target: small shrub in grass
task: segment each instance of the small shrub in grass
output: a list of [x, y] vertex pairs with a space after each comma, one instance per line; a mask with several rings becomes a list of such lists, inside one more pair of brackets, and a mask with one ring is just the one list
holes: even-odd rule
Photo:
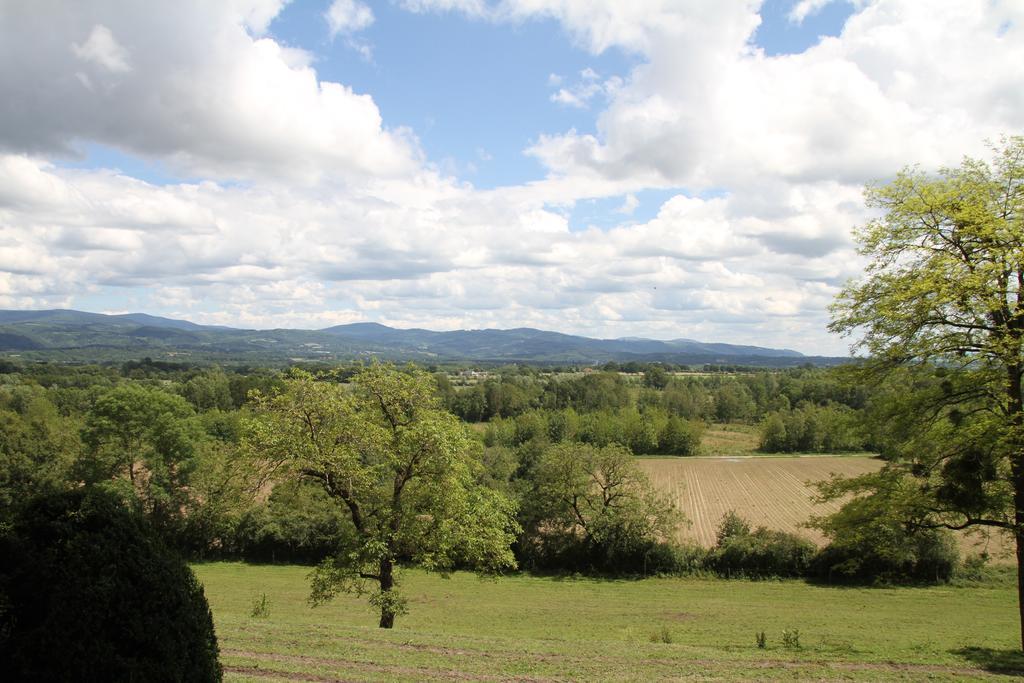
[[658, 630], [651, 633], [649, 638], [650, 642], [655, 643], [671, 644], [674, 640], [671, 632], [667, 626], [663, 626]]
[[978, 554], [969, 556], [963, 561], [957, 573], [958, 578], [976, 581], [983, 579], [986, 566], [989, 560], [989, 556], [987, 552], [983, 552]]
[[257, 618], [264, 619], [269, 617], [269, 602], [265, 592], [253, 597], [250, 615], [253, 618]]
[[181, 557], [166, 547], [153, 528], [112, 494], [86, 488], [41, 497], [27, 504], [0, 537], [0, 668], [6, 681], [218, 681], [222, 678], [212, 618], [201, 586]]
[[756, 644], [759, 649], [765, 649], [767, 644], [766, 633], [762, 630], [756, 634]]
[[782, 643], [785, 648], [790, 649], [801, 649], [800, 638], [800, 633], [798, 629], [786, 629], [782, 631]]

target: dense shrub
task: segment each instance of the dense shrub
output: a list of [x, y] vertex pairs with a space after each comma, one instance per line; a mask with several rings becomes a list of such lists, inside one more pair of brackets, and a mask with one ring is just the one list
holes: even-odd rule
[[805, 576], [817, 549], [811, 542], [794, 534], [760, 528], [752, 532], [748, 522], [731, 510], [724, 516], [717, 533], [718, 544], [708, 553], [706, 564], [708, 568], [724, 576], [769, 577], [790, 577]]
[[109, 493], [80, 489], [39, 498], [28, 504], [0, 539], [0, 669], [10, 681], [217, 681], [222, 677], [212, 619], [203, 591], [188, 566], [164, 545], [146, 521]]
[[345, 537], [351, 533], [351, 521], [345, 509], [327, 495], [320, 486], [310, 482], [289, 481], [276, 485], [266, 503], [248, 511], [242, 516], [236, 532], [235, 551], [247, 560], [265, 562], [284, 562], [317, 563], [334, 552]]
[[720, 574], [727, 576], [768, 577], [798, 577], [806, 574], [815, 553], [815, 546], [809, 541], [794, 534], [766, 529], [762, 527], [750, 533], [730, 537], [711, 551], [708, 556], [707, 566]]
[[891, 527], [874, 537], [862, 536], [855, 542], [834, 541], [818, 553], [811, 569], [812, 574], [828, 581], [847, 580], [886, 583], [947, 582], [952, 578], [959, 565], [959, 549], [951, 533], [946, 530], [922, 529], [912, 533], [902, 529]]
[[538, 572], [595, 574], [617, 576], [681, 575], [696, 573], [704, 568], [708, 551], [696, 545], [643, 539], [631, 544], [599, 545], [588, 543], [582, 539], [565, 536], [549, 536], [545, 537], [532, 537], [516, 546], [517, 558], [522, 568]]

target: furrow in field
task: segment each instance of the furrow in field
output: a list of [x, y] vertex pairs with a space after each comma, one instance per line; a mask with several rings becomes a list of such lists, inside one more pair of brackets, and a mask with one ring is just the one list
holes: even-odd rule
[[[715, 544], [717, 527], [726, 511], [734, 510], [754, 527], [763, 526], [775, 530], [798, 534], [819, 544], [826, 540], [819, 531], [804, 527], [811, 517], [829, 514], [839, 509], [840, 502], [814, 503], [814, 482], [826, 480], [834, 474], [854, 476], [878, 470], [882, 464], [878, 459], [865, 456], [820, 456], [758, 457], [744, 457], [643, 459], [639, 461], [655, 486], [672, 498], [692, 524], [679, 527], [678, 538], [708, 547]], [[987, 541], [972, 535], [960, 534], [961, 543], [967, 553], [985, 551], [998, 557], [1006, 554], [1007, 542], [998, 535]]]
[[717, 525], [727, 511], [734, 510], [753, 525], [799, 534], [819, 542], [823, 540], [819, 533], [802, 527], [813, 515], [825, 514], [838, 508], [837, 504], [816, 505], [811, 501], [815, 491], [808, 483], [826, 479], [833, 473], [856, 475], [875, 470], [881, 465], [877, 460], [867, 457], [819, 457], [766, 458], [750, 457], [648, 459], [640, 461], [653, 484], [673, 499], [692, 524], [679, 530], [679, 537], [706, 546], [714, 545]]

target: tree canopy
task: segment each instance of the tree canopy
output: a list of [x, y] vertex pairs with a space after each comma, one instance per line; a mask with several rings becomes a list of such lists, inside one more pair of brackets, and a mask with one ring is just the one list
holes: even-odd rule
[[437, 571], [465, 565], [492, 572], [516, 566], [511, 549], [517, 530], [513, 500], [481, 483], [482, 470], [479, 446], [458, 419], [440, 408], [434, 378], [420, 371], [375, 364], [354, 376], [351, 386], [296, 371], [285, 383], [284, 390], [275, 396], [258, 396], [245, 438], [246, 446], [269, 478], [302, 477], [316, 482], [347, 511], [353, 533], [344, 535], [343, 546], [315, 572], [312, 600], [324, 601], [340, 591], [363, 592], [368, 581], [378, 585], [370, 601], [381, 609], [380, 627], [390, 628], [405, 606], [395, 587], [396, 564], [405, 560]]
[[933, 176], [917, 169], [904, 170], [892, 182], [867, 189], [867, 202], [882, 214], [856, 233], [863, 254], [871, 260], [865, 278], [846, 287], [833, 306], [833, 331], [862, 334], [856, 346], [870, 354], [862, 372], [901, 381], [902, 388], [882, 395], [874, 414], [884, 422], [884, 451], [891, 462], [872, 487], [867, 479], [826, 489], [826, 495], [839, 496], [858, 489], [892, 497], [907, 523], [917, 528], [981, 526], [1006, 530], [1016, 538], [1022, 637], [1024, 647], [1024, 457], [1024, 167], [1024, 137], [1013, 137], [994, 148], [991, 162], [970, 158]]

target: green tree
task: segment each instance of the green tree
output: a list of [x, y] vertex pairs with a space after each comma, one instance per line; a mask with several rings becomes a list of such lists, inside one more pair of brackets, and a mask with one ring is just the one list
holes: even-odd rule
[[180, 389], [181, 394], [199, 411], [206, 411], [212, 409], [229, 410], [234, 407], [229, 378], [219, 367], [194, 376], [183, 384]]
[[903, 408], [893, 414], [898, 436], [890, 440], [890, 473], [911, 478], [915, 493], [904, 511], [917, 527], [992, 527], [1009, 531], [1016, 540], [1021, 640], [1024, 649], [1024, 379], [1024, 137], [1012, 137], [995, 149], [992, 162], [970, 159], [932, 176], [915, 169], [902, 171], [892, 182], [866, 190], [868, 204], [882, 213], [857, 233], [862, 254], [871, 259], [865, 279], [847, 286], [833, 307], [832, 331], [863, 334], [856, 345], [871, 356], [864, 372], [890, 373], [908, 365], [916, 369], [915, 375], [933, 375], [933, 380], [901, 401]]
[[16, 391], [0, 393], [0, 519], [4, 518], [33, 494], [65, 488], [69, 485], [72, 463], [82, 448], [73, 420], [61, 417], [40, 387], [19, 387]]
[[658, 389], [664, 389], [667, 385], [670, 379], [669, 373], [661, 366], [652, 364], [643, 372], [643, 386]]
[[87, 483], [106, 483], [133, 496], [153, 523], [170, 536], [179, 532], [183, 513], [189, 502], [189, 481], [199, 462], [197, 445], [203, 436], [191, 419], [195, 413], [184, 398], [142, 384], [130, 383], [115, 387], [102, 395], [87, 415], [81, 434], [87, 453], [77, 464], [79, 477]]
[[755, 413], [756, 405], [746, 386], [734, 381], [729, 381], [722, 384], [714, 394], [714, 403], [715, 417], [722, 422], [730, 422], [747, 419]]
[[815, 561], [817, 573], [825, 578], [845, 577], [863, 580], [892, 582], [923, 581], [948, 581], [959, 562], [959, 550], [951, 531], [946, 529], [922, 528], [913, 521], [923, 518], [919, 513], [923, 500], [922, 481], [898, 468], [889, 468], [852, 479], [835, 478], [817, 485], [823, 500], [848, 500], [836, 513], [812, 521], [830, 540], [829, 545], [821, 551]]
[[391, 628], [405, 604], [396, 589], [396, 566], [403, 559], [437, 571], [468, 565], [491, 573], [516, 566], [510, 547], [517, 532], [514, 504], [508, 497], [477, 482], [483, 473], [478, 443], [459, 420], [440, 408], [433, 377], [418, 371], [399, 372], [390, 366], [374, 365], [354, 376], [351, 388], [300, 373], [292, 374], [280, 395], [256, 397], [253, 416], [246, 428], [245, 445], [269, 479], [296, 476], [316, 481], [349, 515], [354, 531], [334, 557], [320, 565], [314, 575], [312, 600], [318, 604], [341, 592], [363, 592], [368, 581], [378, 585], [370, 600], [381, 610], [380, 628]]
[[655, 543], [671, 538], [683, 518], [670, 501], [656, 492], [628, 450], [618, 444], [602, 447], [579, 443], [566, 442], [549, 447], [542, 455], [533, 475], [534, 487], [529, 496], [531, 509], [527, 510], [529, 531], [540, 542], [557, 548], [578, 547], [588, 568], [623, 570], [632, 556], [641, 555]]

